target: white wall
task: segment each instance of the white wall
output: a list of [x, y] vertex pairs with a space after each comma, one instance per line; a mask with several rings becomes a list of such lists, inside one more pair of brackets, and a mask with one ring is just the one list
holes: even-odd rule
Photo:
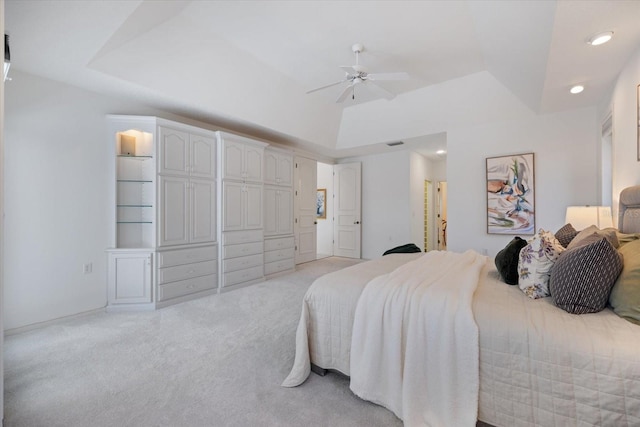
[[600, 112], [600, 118], [604, 119], [603, 115], [612, 107], [613, 113], [613, 164], [612, 191], [614, 224], [617, 224], [617, 216], [620, 191], [629, 186], [640, 185], [640, 163], [637, 159], [638, 153], [637, 141], [638, 133], [637, 87], [640, 83], [640, 48], [631, 57], [619, 75], [611, 96], [610, 101], [606, 109]]
[[530, 115], [521, 119], [491, 123], [451, 130], [447, 136], [448, 230], [448, 250], [461, 251], [471, 248], [481, 252], [486, 248], [489, 255], [494, 255], [508, 243], [512, 236], [490, 235], [486, 232], [486, 171], [485, 159], [489, 157], [531, 152], [535, 153], [535, 195], [536, 229], [543, 228], [554, 232], [563, 225], [567, 205], [598, 204], [598, 172], [597, 155], [599, 132], [595, 107], [545, 115]]
[[423, 251], [425, 250], [424, 246], [424, 192], [425, 180], [429, 180], [429, 161], [423, 156], [414, 152], [409, 152], [410, 172], [409, 182], [410, 190], [410, 210], [411, 238], [409, 243], [414, 243]]
[[[4, 288], [5, 328], [11, 329], [104, 307], [106, 303], [106, 256], [109, 202], [108, 198], [107, 157], [105, 113], [157, 114], [152, 110], [116, 100], [20, 72], [11, 69], [12, 81], [6, 84], [5, 133], [5, 251]], [[84, 263], [93, 263], [93, 273], [84, 275], [82, 268]]]
[[393, 151], [395, 152], [345, 159], [339, 163], [345, 163], [357, 161], [362, 162], [362, 258], [369, 259], [380, 257], [384, 251], [393, 247], [411, 242], [411, 231], [409, 203], [410, 198], [409, 187], [409, 153], [405, 151]]
[[327, 191], [327, 219], [318, 219], [317, 230], [317, 253], [319, 256], [326, 255], [333, 255], [333, 166], [325, 163], [317, 162], [317, 184], [318, 188], [325, 188]]

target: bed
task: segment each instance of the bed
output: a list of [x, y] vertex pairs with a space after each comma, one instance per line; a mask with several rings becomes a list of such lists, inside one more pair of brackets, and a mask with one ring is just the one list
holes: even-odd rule
[[[293, 370], [282, 386], [296, 386], [305, 381], [312, 367], [334, 370], [351, 377], [352, 389], [357, 395], [389, 408], [408, 425], [475, 425], [476, 420], [495, 426], [640, 426], [640, 326], [627, 321], [608, 308], [596, 313], [577, 315], [559, 309], [550, 298], [531, 299], [516, 286], [508, 286], [501, 280], [492, 258], [473, 253], [464, 255], [479, 266], [476, 284], [470, 287], [469, 305], [477, 328], [461, 334], [462, 351], [455, 355], [455, 346], [448, 350], [455, 363], [441, 362], [448, 376], [464, 371], [460, 378], [447, 377], [436, 386], [447, 388], [449, 382], [459, 382], [457, 388], [439, 393], [424, 389], [422, 382], [428, 377], [433, 381], [434, 372], [404, 375], [402, 382], [417, 378], [413, 385], [387, 383], [386, 365], [401, 365], [405, 371], [415, 365], [392, 362], [393, 357], [380, 356], [371, 348], [371, 334], [359, 342], [354, 335], [362, 335], [356, 314], [363, 304], [362, 300], [370, 289], [375, 299], [392, 276], [415, 274], [417, 266], [426, 259], [428, 265], [445, 262], [430, 251], [426, 254], [392, 254], [323, 276], [313, 283], [305, 296], [296, 338], [296, 355]], [[382, 395], [376, 390], [369, 394], [354, 386], [354, 372], [371, 363], [368, 358], [383, 359], [364, 372], [356, 382], [369, 381], [372, 387], [392, 390], [391, 397]], [[621, 230], [624, 214], [633, 221], [639, 217], [629, 209], [629, 205], [640, 206], [640, 187], [636, 187], [623, 199], [630, 202], [620, 209]], [[418, 409], [407, 409], [408, 392], [423, 394], [413, 403]], [[444, 322], [437, 327], [442, 331], [451, 326], [445, 334], [459, 333], [458, 322], [455, 328]], [[446, 418], [450, 412], [466, 412], [474, 417]], [[445, 405], [443, 418], [430, 412], [434, 406]], [[403, 331], [398, 339], [403, 346], [409, 341]], [[364, 305], [370, 307], [377, 303], [369, 299]], [[623, 230], [628, 233], [639, 231], [634, 227]], [[440, 304], [427, 310], [440, 309]]]

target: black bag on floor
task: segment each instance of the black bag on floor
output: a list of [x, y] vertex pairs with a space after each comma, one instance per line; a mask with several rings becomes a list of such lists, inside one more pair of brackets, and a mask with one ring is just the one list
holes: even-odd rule
[[413, 243], [409, 243], [409, 244], [402, 245], [388, 250], [383, 253], [383, 256], [388, 254], [395, 253], [414, 253], [421, 252], [421, 249], [414, 244]]

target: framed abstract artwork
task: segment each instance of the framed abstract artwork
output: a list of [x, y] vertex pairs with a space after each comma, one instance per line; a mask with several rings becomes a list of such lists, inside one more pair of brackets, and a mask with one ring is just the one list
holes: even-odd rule
[[640, 161], [640, 83], [637, 87], [637, 140], [637, 160]]
[[487, 223], [487, 233], [492, 234], [515, 234], [526, 235], [535, 233], [535, 228], [534, 153], [486, 158]]
[[319, 219], [326, 219], [326, 189], [317, 189], [317, 196], [316, 213], [316, 217]]

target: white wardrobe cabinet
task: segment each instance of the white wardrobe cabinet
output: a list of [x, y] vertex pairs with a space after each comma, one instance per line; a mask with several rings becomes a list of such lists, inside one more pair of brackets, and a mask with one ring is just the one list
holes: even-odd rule
[[159, 225], [159, 247], [184, 244], [212, 242], [216, 241], [216, 186], [215, 181], [199, 179], [193, 179], [160, 175], [159, 180], [159, 204], [160, 208], [158, 213]]
[[198, 177], [212, 180], [216, 178], [216, 142], [214, 138], [186, 132], [166, 127], [159, 127], [158, 131], [159, 137], [159, 173], [177, 176], [185, 176]]
[[293, 234], [293, 193], [292, 188], [272, 186], [265, 186], [264, 191], [265, 195], [264, 200], [265, 200], [264, 231], [265, 236], [286, 235]]
[[285, 153], [281, 153], [273, 149], [266, 149], [264, 156], [264, 171], [265, 169], [264, 183], [269, 184], [283, 186], [292, 186], [293, 180], [293, 159], [291, 154]]
[[[222, 164], [220, 165], [222, 169], [222, 179], [228, 179], [249, 182], [263, 183], [263, 164], [264, 146], [265, 144], [257, 146], [243, 142], [236, 136], [220, 132], [222, 143]], [[247, 139], [241, 138], [246, 141]]]
[[265, 236], [264, 249], [265, 275], [275, 274], [295, 268], [295, 252], [293, 214], [293, 156], [288, 152], [276, 148], [268, 147], [265, 151], [265, 182], [270, 183], [264, 187], [264, 232]]
[[218, 141], [220, 152], [220, 202], [221, 216], [220, 227], [222, 238], [220, 253], [221, 289], [252, 283], [264, 277], [264, 230], [263, 166], [265, 143], [221, 132], [218, 132]]
[[215, 133], [191, 126], [154, 117], [109, 115], [107, 119], [109, 132], [109, 145], [113, 161], [113, 183], [110, 196], [114, 203], [114, 226], [108, 256], [108, 310], [135, 310], [156, 308], [215, 292], [218, 283], [217, 210], [216, 164], [217, 152]]

